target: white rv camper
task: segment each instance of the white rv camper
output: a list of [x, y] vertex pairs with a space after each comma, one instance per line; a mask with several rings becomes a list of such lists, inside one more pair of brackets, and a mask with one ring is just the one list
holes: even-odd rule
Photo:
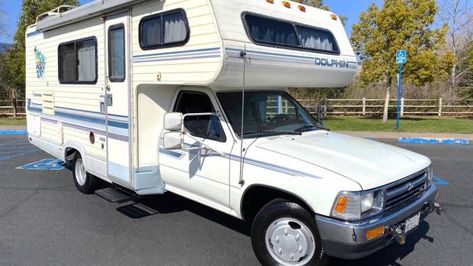
[[26, 89], [29, 142], [71, 165], [76, 187], [85, 194], [95, 192], [98, 178], [113, 185], [96, 193], [111, 199], [120, 191], [142, 195], [160, 194], [170, 191], [236, 217], [252, 222], [251, 238], [256, 256], [264, 265], [318, 265], [326, 254], [346, 258], [359, 258], [370, 254], [389, 244], [395, 237], [402, 242], [426, 215], [439, 206], [434, 203], [437, 190], [431, 179], [430, 159], [414, 153], [371, 141], [336, 134], [322, 128], [306, 110], [286, 92], [288, 87], [341, 87], [349, 84], [357, 68], [356, 58], [340, 20], [335, 14], [290, 1], [273, 0], [103, 0], [77, 7], [63, 6], [39, 16], [36, 23], [28, 28], [26, 34]]

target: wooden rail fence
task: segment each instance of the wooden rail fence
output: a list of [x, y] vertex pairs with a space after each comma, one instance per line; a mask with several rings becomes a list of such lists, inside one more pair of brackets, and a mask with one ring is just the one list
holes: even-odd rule
[[0, 100], [0, 116], [10, 116], [15, 117], [20, 116], [24, 116], [26, 115], [25, 106], [25, 101], [23, 100], [18, 100], [14, 101], [8, 100]]
[[[312, 113], [316, 113], [318, 108], [323, 108], [323, 113], [328, 116], [347, 115], [364, 116], [383, 115], [385, 99], [373, 99], [363, 98], [361, 99], [326, 99], [321, 102], [314, 102], [313, 100], [303, 99], [297, 100], [300, 102]], [[401, 98], [401, 116], [425, 116], [429, 115], [442, 116], [456, 116], [460, 117], [469, 116], [473, 116], [473, 99], [463, 100], [458, 100], [446, 101], [441, 98], [437, 99], [409, 99]], [[397, 113], [397, 99], [391, 99], [389, 103], [389, 114]]]
[[[373, 99], [363, 98], [361, 99], [326, 99], [321, 102], [316, 100], [308, 99], [297, 99], [310, 113], [317, 114], [321, 108], [322, 113], [327, 116], [349, 115], [360, 116], [368, 116], [383, 115], [384, 99]], [[409, 99], [401, 98], [401, 116], [424, 116], [428, 115], [441, 116], [453, 116], [458, 117], [473, 116], [473, 99], [463, 100], [455, 100], [447, 102], [441, 98], [437, 99]], [[17, 100], [16, 102], [0, 100], [0, 116], [26, 116], [25, 100]], [[397, 112], [397, 99], [390, 99], [389, 112], [392, 114]]]

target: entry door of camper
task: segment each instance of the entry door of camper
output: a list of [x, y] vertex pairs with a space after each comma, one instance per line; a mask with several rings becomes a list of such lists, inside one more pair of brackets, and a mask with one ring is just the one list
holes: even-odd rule
[[129, 126], [130, 94], [129, 44], [129, 12], [124, 12], [107, 17], [106, 16], [105, 23], [106, 74], [107, 73], [106, 79], [107, 85], [105, 93], [106, 104], [107, 130], [108, 175], [114, 182], [125, 185], [131, 185], [131, 174], [130, 167], [131, 163], [130, 148], [130, 130]]

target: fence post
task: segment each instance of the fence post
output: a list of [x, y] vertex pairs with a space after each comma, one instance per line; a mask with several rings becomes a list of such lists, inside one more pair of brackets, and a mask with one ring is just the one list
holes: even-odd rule
[[439, 99], [439, 103], [438, 116], [441, 117], [442, 115], [442, 110], [443, 100], [441, 96]]
[[366, 114], [366, 100], [365, 96], [362, 100], [362, 115], [365, 116]]
[[327, 109], [328, 102], [327, 98], [324, 98], [323, 102], [324, 110], [323, 109], [324, 116], [327, 116], [327, 111], [328, 107]]
[[13, 115], [14, 118], [18, 117], [17, 116], [17, 106], [16, 97], [12, 99]]
[[401, 107], [400, 116], [403, 117], [404, 115], [404, 105], [405, 99], [403, 96], [401, 99]]

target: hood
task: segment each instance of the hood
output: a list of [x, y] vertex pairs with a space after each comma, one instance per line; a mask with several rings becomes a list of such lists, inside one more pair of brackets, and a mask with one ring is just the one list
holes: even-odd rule
[[305, 133], [300, 136], [281, 136], [257, 141], [254, 148], [261, 149], [271, 152], [280, 156], [285, 156], [306, 162], [315, 166], [320, 167], [345, 177], [356, 182], [365, 190], [381, 186], [399, 180], [423, 169], [430, 165], [430, 159], [422, 155], [396, 147], [371, 140], [363, 139], [325, 131], [317, 131]]

